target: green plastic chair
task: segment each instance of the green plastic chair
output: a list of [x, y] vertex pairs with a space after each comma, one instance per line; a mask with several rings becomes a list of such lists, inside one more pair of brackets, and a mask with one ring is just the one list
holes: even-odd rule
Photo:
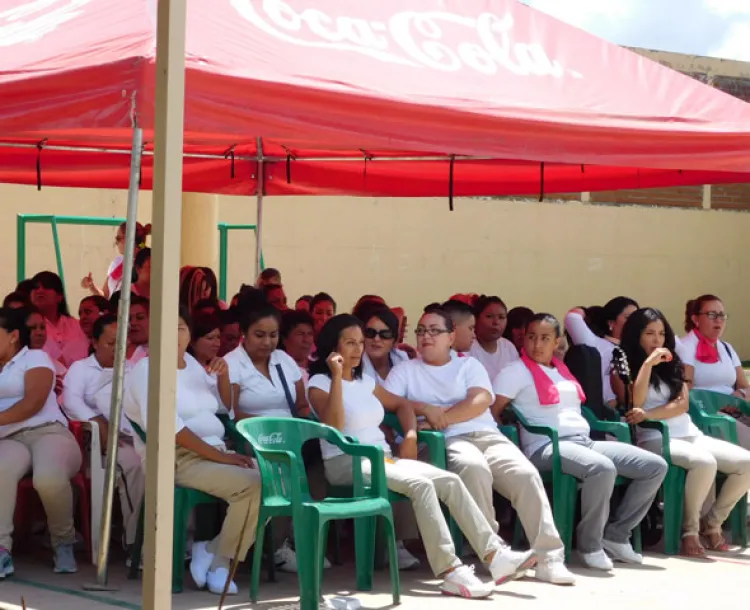
[[[262, 477], [262, 499], [259, 514], [250, 593], [251, 601], [257, 601], [260, 557], [266, 522], [273, 517], [292, 516], [298, 565], [301, 610], [317, 610], [319, 605], [324, 556], [329, 522], [355, 518], [356, 583], [359, 590], [371, 590], [373, 577], [376, 518], [380, 517], [387, 535], [393, 600], [394, 604], [400, 603], [399, 577], [394, 524], [386, 483], [383, 450], [379, 447], [359, 444], [348, 440], [334, 428], [308, 420], [285, 418], [256, 417], [243, 420], [237, 425], [238, 431], [252, 444]], [[360, 459], [353, 459], [353, 496], [348, 498], [330, 498], [317, 502], [311, 499], [302, 457], [302, 445], [310, 439], [323, 439], [339, 447], [345, 454], [371, 461], [371, 475], [369, 484], [364, 484]]]
[[[174, 497], [173, 548], [172, 593], [179, 593], [183, 591], [184, 587], [185, 557], [188, 520], [191, 512], [196, 506], [203, 504], [216, 504], [223, 503], [223, 500], [197, 490], [185, 487], [175, 486]], [[137, 579], [139, 574], [144, 536], [144, 506], [142, 502], [136, 536], [131, 553], [131, 564], [128, 575], [128, 579]], [[142, 428], [135, 423], [129, 420], [132, 427], [143, 443], [146, 443], [146, 435]]]
[[[551, 440], [553, 448], [553, 461], [551, 470], [540, 472], [543, 482], [552, 488], [552, 504], [553, 514], [558, 531], [565, 546], [565, 558], [566, 562], [570, 560], [574, 530], [579, 481], [574, 476], [563, 473], [559, 449], [559, 435], [557, 430], [549, 426], [535, 425], [530, 424], [517, 408], [510, 406], [522, 427], [529, 432], [546, 436]], [[618, 441], [630, 444], [630, 432], [626, 423], [598, 420], [590, 409], [582, 407], [582, 413], [587, 420], [592, 430], [610, 434], [616, 437]], [[634, 550], [641, 552], [641, 542], [640, 525], [633, 530], [632, 536]], [[625, 485], [630, 481], [618, 475], [615, 482], [616, 487]]]
[[[737, 397], [710, 391], [694, 389], [690, 391], [690, 415], [696, 425], [703, 433], [739, 445], [736, 429], [736, 421], [733, 417], [719, 412], [723, 408], [727, 406], [737, 407], [744, 415], [750, 415], [750, 403]], [[731, 513], [728, 520], [732, 531], [732, 543], [744, 547], [748, 547], [747, 518], [747, 497], [743, 496], [737, 503]], [[717, 476], [717, 490], [727, 478], [720, 472]]]

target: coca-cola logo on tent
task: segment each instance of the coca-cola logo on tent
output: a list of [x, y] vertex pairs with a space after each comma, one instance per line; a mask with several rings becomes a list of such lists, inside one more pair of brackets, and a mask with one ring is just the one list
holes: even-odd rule
[[[420, 68], [424, 67], [451, 72], [468, 68], [485, 75], [493, 75], [504, 69], [519, 75], [527, 75], [583, 78], [579, 72], [564, 68], [559, 61], [550, 58], [539, 43], [531, 41], [514, 41], [514, 19], [510, 13], [500, 16], [490, 13], [483, 13], [474, 18], [441, 11], [420, 12], [404, 11], [396, 13], [384, 20], [375, 21], [353, 16], [331, 16], [316, 8], [297, 10], [282, 0], [231, 0], [232, 5], [246, 20], [265, 33], [288, 43], [302, 46], [360, 53], [381, 61]], [[353, 11], [355, 4], [341, 2], [341, 6]], [[451, 41], [444, 35], [447, 29], [451, 29]]]
[[0, 12], [0, 47], [6, 47], [21, 43], [28, 43], [35, 42], [61, 25], [73, 19], [82, 13], [81, 8], [92, 0], [36, 0], [21, 3], [14, 8]]

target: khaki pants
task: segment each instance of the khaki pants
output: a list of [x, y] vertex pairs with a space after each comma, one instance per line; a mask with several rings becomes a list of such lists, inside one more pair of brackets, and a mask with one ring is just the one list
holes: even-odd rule
[[562, 559], [564, 551], [564, 546], [557, 531], [549, 502], [538, 470], [510, 440], [500, 433], [487, 431], [472, 433], [446, 438], [446, 444], [449, 470], [459, 475], [494, 531], [498, 531], [493, 502], [493, 489], [510, 501], [520, 520], [532, 547], [540, 558], [551, 555]]
[[217, 555], [233, 560], [239, 544], [239, 561], [244, 559], [255, 538], [261, 494], [261, 479], [258, 470], [211, 462], [181, 447], [176, 447], [175, 483], [179, 485], [199, 490], [228, 502], [228, 509], [220, 532], [214, 543]]
[[[452, 569], [463, 564], [456, 555], [450, 532], [440, 506], [440, 501], [446, 504], [465, 536], [480, 558], [484, 558], [503, 547], [503, 542], [494, 532], [458, 476], [417, 460], [395, 460], [394, 464], [386, 461], [385, 468], [388, 489], [407, 496], [411, 502], [430, 566], [437, 577]], [[342, 454], [324, 461], [326, 476], [331, 485], [352, 485], [352, 458]], [[366, 478], [372, 469], [369, 460], [362, 460], [362, 471]]]
[[38, 494], [46, 514], [52, 545], [71, 544], [75, 542], [74, 513], [74, 499], [70, 479], [76, 475], [80, 469], [82, 460], [80, 448], [70, 431], [60, 423], [52, 423], [42, 426], [21, 430], [10, 436], [0, 440], [0, 505], [0, 546], [12, 550], [13, 519], [15, 510], [18, 483], [26, 474], [32, 473], [34, 488]]
[[139, 511], [144, 497], [145, 487], [145, 475], [140, 457], [136, 452], [130, 439], [120, 441], [117, 456], [118, 469], [120, 477], [118, 485], [118, 490], [125, 534], [125, 545], [132, 545], [135, 541], [139, 517]]
[[[694, 437], [670, 439], [670, 453], [674, 464], [687, 470], [683, 527], [683, 536], [699, 535], [701, 513], [706, 514], [706, 526], [709, 532], [719, 532], [737, 502], [750, 488], [750, 452], [737, 445], [704, 435]], [[662, 444], [661, 439], [653, 439], [642, 444], [643, 448], [661, 455]], [[728, 475], [717, 498], [715, 498], [715, 478], [717, 470]]]

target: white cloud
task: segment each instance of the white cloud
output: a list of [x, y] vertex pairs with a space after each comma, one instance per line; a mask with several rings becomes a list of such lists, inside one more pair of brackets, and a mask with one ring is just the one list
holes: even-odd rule
[[710, 55], [716, 57], [741, 61], [750, 61], [750, 23], [736, 23], [731, 26], [723, 41], [716, 47], [712, 49]]
[[750, 3], [746, 0], [704, 0], [705, 7], [710, 11], [724, 17], [740, 15], [750, 15]]

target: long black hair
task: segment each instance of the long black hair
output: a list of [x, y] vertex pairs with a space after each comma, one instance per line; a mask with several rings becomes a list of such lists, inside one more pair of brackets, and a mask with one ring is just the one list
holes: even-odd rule
[[57, 295], [63, 297], [58, 304], [58, 315], [63, 316], [71, 317], [67, 301], [65, 295], [63, 284], [60, 276], [53, 272], [49, 271], [42, 271], [33, 276], [32, 280], [35, 288], [42, 288], [55, 291]]
[[[337, 350], [340, 337], [343, 331], [349, 328], [362, 328], [362, 324], [359, 319], [349, 314], [339, 314], [328, 320], [321, 329], [316, 339], [316, 360], [311, 362], [309, 373], [311, 377], [317, 374], [321, 374], [331, 377], [327, 362], [328, 356]], [[358, 366], [353, 369], [353, 379], [361, 379], [362, 375], [362, 361]]]
[[670, 388], [670, 401], [676, 399], [682, 390], [684, 383], [684, 366], [676, 351], [676, 343], [674, 331], [661, 311], [654, 308], [642, 308], [635, 311], [625, 323], [620, 340], [620, 346], [627, 356], [632, 378], [636, 378], [647, 357], [646, 353], [640, 343], [642, 334], [650, 323], [659, 321], [663, 323], [665, 331], [665, 340], [664, 347], [670, 350], [672, 354], [672, 360], [668, 362], [663, 362], [652, 368], [650, 383], [657, 390], [662, 382]]

